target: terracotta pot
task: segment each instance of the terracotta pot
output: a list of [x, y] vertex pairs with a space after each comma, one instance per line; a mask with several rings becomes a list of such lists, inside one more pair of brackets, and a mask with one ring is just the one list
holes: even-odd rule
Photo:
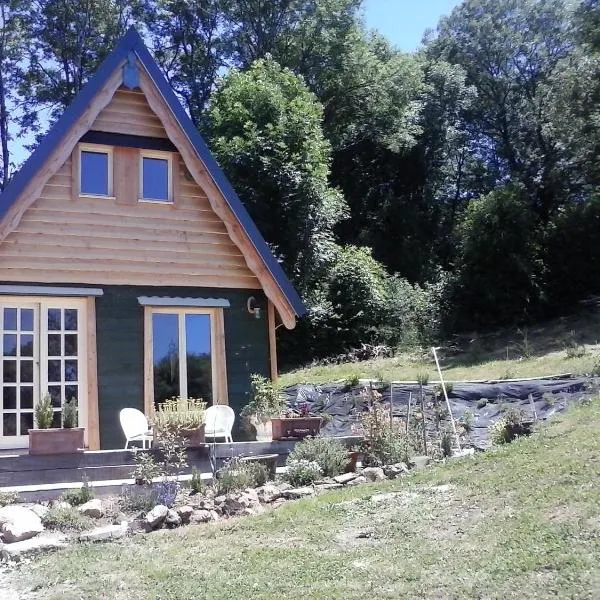
[[348, 451], [348, 462], [346, 466], [345, 471], [347, 473], [356, 471], [357, 465], [358, 460], [360, 453], [356, 451]]
[[272, 429], [272, 436], [273, 440], [278, 440], [290, 438], [299, 439], [303, 439], [309, 436], [316, 436], [320, 432], [322, 420], [321, 417], [292, 417], [290, 418], [275, 418], [271, 419]]
[[84, 428], [73, 428], [69, 429], [61, 428], [52, 428], [48, 429], [29, 429], [29, 455], [46, 455], [76, 453], [84, 450]]
[[202, 426], [192, 429], [184, 429], [180, 432], [185, 442], [186, 447], [193, 448], [202, 447], [205, 443], [205, 424], [200, 425]]

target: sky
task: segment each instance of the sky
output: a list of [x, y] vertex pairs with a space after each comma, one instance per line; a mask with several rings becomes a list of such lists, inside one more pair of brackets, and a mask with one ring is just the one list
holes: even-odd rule
[[366, 24], [369, 28], [377, 29], [402, 50], [407, 52], [416, 50], [419, 46], [424, 32], [427, 28], [435, 29], [440, 17], [450, 13], [453, 8], [459, 4], [461, 0], [364, 0]]

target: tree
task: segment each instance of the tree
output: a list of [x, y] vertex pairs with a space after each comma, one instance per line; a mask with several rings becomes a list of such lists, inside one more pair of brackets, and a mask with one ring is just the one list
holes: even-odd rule
[[25, 33], [27, 25], [27, 3], [20, 0], [0, 0], [0, 149], [1, 153], [0, 176], [0, 191], [5, 188], [11, 175], [11, 154], [9, 144], [12, 138], [11, 133], [11, 126], [15, 126], [17, 121], [15, 115], [19, 110], [17, 106], [18, 102], [17, 90], [22, 80], [23, 74], [21, 64], [24, 59], [26, 52], [27, 37]]
[[210, 113], [211, 133], [213, 150], [260, 230], [302, 293], [309, 293], [333, 257], [334, 242], [332, 228], [344, 214], [344, 201], [339, 193], [328, 184], [330, 148], [322, 133], [322, 107], [300, 79], [287, 69], [283, 69], [272, 59], [256, 61], [247, 72], [231, 71], [212, 98]]
[[27, 77], [24, 86], [30, 100], [29, 109], [24, 116], [23, 124], [36, 130], [40, 127], [39, 113], [41, 109], [49, 109], [49, 122], [54, 121], [64, 110], [124, 34], [129, 24], [131, 16], [131, 2], [124, 0], [38, 0], [31, 3], [31, 45]]
[[143, 21], [150, 35], [155, 57], [176, 93], [182, 98], [196, 126], [203, 130], [207, 104], [216, 82], [219, 70], [228, 64], [229, 50], [225, 28], [225, 14], [222, 0], [142, 0], [136, 11], [136, 15]]

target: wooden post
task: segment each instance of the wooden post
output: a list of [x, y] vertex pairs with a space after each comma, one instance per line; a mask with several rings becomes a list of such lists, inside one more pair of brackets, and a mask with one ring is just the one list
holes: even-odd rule
[[275, 309], [273, 304], [269, 299], [267, 308], [268, 316], [269, 349], [270, 363], [270, 373], [272, 382], [276, 382], [278, 377], [277, 355], [276, 340], [276, 332]]
[[91, 450], [100, 450], [99, 422], [98, 392], [97, 369], [97, 351], [95, 297], [88, 297], [86, 302], [87, 324], [87, 417], [88, 422], [87, 425], [88, 448]]
[[412, 392], [409, 392], [409, 396], [407, 412], [406, 423], [406, 433], [408, 436], [410, 417], [411, 404], [412, 396]]
[[440, 379], [441, 384], [445, 399], [452, 426], [453, 432], [455, 437], [457, 448], [459, 451], [461, 450], [460, 439], [457, 431], [450, 404], [446, 389], [438, 359], [436, 351], [436, 348], [431, 348], [435, 359], [436, 365]]
[[423, 438], [424, 454], [427, 455], [427, 442], [426, 431], [425, 410], [423, 386], [422, 381], [419, 381], [420, 391], [420, 401], [422, 416], [422, 426], [423, 430], [422, 434]]

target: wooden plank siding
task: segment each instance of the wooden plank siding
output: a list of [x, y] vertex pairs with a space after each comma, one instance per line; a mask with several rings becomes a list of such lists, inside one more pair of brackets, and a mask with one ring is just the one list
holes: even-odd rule
[[143, 93], [139, 91], [132, 91], [120, 88], [115, 94], [111, 101], [98, 116], [92, 125], [91, 130], [159, 138], [168, 138], [166, 132], [160, 121], [148, 104]]
[[188, 178], [183, 163], [179, 155], [174, 156], [175, 203], [138, 203], [138, 149], [114, 148], [114, 198], [80, 197], [72, 192], [72, 186], [77, 184], [78, 147], [70, 157], [44, 187], [39, 198], [27, 209], [18, 225], [0, 244], [0, 265], [5, 281], [23, 282], [27, 281], [95, 284], [174, 285], [259, 289], [261, 284], [250, 270], [241, 251], [231, 239], [224, 224], [212, 209], [202, 188]]

